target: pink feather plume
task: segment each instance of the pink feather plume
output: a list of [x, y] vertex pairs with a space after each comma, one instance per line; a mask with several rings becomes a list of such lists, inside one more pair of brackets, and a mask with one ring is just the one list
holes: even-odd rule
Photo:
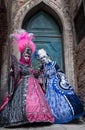
[[35, 51], [36, 46], [35, 45], [32, 40], [33, 40], [34, 37], [33, 34], [29, 33], [25, 31], [23, 32], [19, 33], [21, 32], [12, 34], [9, 36], [14, 38], [14, 41], [11, 43], [17, 43], [18, 44], [18, 48], [20, 52], [23, 52], [26, 47], [28, 47], [32, 49], [32, 53], [36, 52]]

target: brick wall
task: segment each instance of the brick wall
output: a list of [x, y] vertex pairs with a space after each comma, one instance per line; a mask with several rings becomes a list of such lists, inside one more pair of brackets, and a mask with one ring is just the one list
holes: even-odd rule
[[[75, 67], [77, 78], [77, 83], [78, 89], [77, 90], [79, 95], [83, 101], [84, 105], [84, 109], [85, 107], [85, 36], [81, 39], [80, 43], [76, 44], [77, 42], [76, 43], [75, 32], [74, 23], [74, 19], [83, 1], [84, 0], [71, 0], [70, 3], [70, 11], [72, 19], [71, 18], [73, 25], [73, 29], [74, 37], [75, 41], [74, 39], [75, 43], [74, 41], [75, 47], [74, 49], [75, 51], [74, 55], [75, 53]], [[85, 16], [84, 17], [85, 19]]]
[[9, 59], [8, 55], [9, 56], [8, 52], [9, 54], [9, 50], [7, 50], [11, 48], [6, 44], [7, 42], [8, 34], [10, 33], [11, 23], [11, 10], [10, 12], [11, 7], [10, 9], [11, 0], [5, 0], [7, 1], [1, 0], [0, 3], [0, 105], [3, 97], [4, 97], [5, 93], [7, 90], [8, 89], [7, 86], [8, 70], [8, 65]]
[[85, 108], [85, 37], [84, 37], [79, 44], [75, 49], [75, 57], [76, 61], [77, 73], [77, 79], [78, 89], [78, 93], [82, 100], [83, 100], [84, 106]]

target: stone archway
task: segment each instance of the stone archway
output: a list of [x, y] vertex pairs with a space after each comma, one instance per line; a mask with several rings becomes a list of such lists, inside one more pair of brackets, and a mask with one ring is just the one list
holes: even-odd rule
[[[27, 13], [31, 11], [33, 9], [37, 7], [38, 5], [43, 4], [44, 4], [44, 7], [47, 11], [50, 10], [50, 12], [54, 12], [56, 15], [54, 17], [55, 19], [57, 15], [58, 19], [60, 19], [62, 26], [63, 31], [63, 35], [64, 51], [65, 67], [65, 71], [69, 82], [70, 82], [71, 85], [75, 86], [76, 81], [75, 79], [74, 68], [73, 53], [73, 37], [71, 24], [70, 19], [68, 8], [69, 8], [68, 5], [67, 5], [63, 7], [62, 6], [60, 2], [58, 1], [60, 0], [55, 1], [45, 0], [37, 0], [39, 1], [35, 0], [36, 1], [32, 0], [30, 0], [24, 4], [18, 11], [16, 14], [16, 15], [13, 22], [13, 30], [15, 29], [22, 28], [22, 24], [25, 17]], [[14, 51], [17, 54], [15, 51], [15, 50], [17, 51], [15, 48]], [[14, 47], [16, 48], [16, 46]], [[18, 56], [19, 58], [19, 55]]]

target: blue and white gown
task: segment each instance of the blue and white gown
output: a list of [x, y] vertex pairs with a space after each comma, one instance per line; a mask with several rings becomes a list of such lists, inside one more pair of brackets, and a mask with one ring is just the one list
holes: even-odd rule
[[51, 109], [53, 116], [54, 114], [55, 119], [55, 123], [60, 123], [58, 124], [67, 123], [73, 120], [74, 119], [78, 118], [84, 114], [83, 107], [82, 103], [77, 95], [76, 95], [72, 86], [70, 86], [66, 78], [66, 76], [59, 68], [55, 61], [51, 61], [53, 62], [47, 64], [46, 66], [45, 64], [44, 72], [46, 80], [46, 98]]

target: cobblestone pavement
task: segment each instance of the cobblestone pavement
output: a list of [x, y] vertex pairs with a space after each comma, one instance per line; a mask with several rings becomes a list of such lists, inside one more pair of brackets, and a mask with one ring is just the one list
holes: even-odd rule
[[36, 124], [28, 124], [24, 126], [17, 127], [7, 128], [0, 127], [0, 130], [85, 130], [85, 122], [81, 120], [82, 121], [77, 122], [79, 121], [75, 122], [75, 121], [68, 124], [55, 124], [49, 125], [51, 124], [46, 124], [40, 123], [42, 124], [36, 123], [38, 124], [34, 123]]
[[85, 130], [85, 117], [81, 117], [83, 118], [77, 119], [75, 120], [70, 123], [66, 124], [56, 124], [42, 123], [36, 123], [26, 124], [22, 126], [15, 127], [7, 128], [0, 127], [0, 130]]
[[77, 125], [73, 124], [62, 125], [58, 124], [59, 125], [55, 124], [54, 125], [48, 126], [43, 126], [37, 127], [39, 126], [35, 127], [24, 127], [10, 128], [4, 128], [0, 127], [0, 130], [85, 130], [85, 124], [81, 125]]

